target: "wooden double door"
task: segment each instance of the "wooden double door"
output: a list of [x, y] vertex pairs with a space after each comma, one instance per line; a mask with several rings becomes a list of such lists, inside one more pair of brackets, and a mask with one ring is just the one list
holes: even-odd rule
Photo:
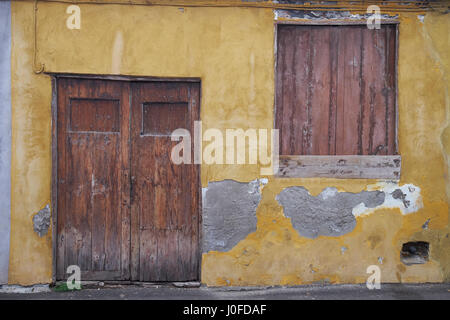
[[91, 79], [69, 78], [57, 78], [56, 148], [57, 152], [56, 194], [57, 199], [56, 279], [65, 279], [68, 265], [78, 265], [81, 270], [81, 280], [185, 281], [198, 280], [200, 255], [199, 244], [200, 201], [199, 194], [199, 166], [192, 164], [174, 164], [171, 160], [171, 150], [179, 141], [171, 141], [171, 132], [179, 127], [194, 132], [194, 121], [199, 119], [199, 98], [200, 86], [198, 82], [164, 81], [141, 82]]

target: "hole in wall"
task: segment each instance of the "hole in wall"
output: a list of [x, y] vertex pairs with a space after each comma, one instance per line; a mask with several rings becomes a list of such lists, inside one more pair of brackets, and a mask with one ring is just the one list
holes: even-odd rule
[[423, 264], [427, 262], [429, 258], [429, 243], [422, 241], [418, 241], [416, 242], [407, 242], [402, 245], [402, 249], [400, 255], [401, 261], [406, 265], [419, 264]]

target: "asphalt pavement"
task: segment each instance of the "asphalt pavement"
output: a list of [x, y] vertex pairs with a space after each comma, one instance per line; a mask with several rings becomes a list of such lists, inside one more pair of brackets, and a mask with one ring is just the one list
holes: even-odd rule
[[6, 293], [8, 287], [0, 288], [0, 300], [9, 299], [15, 300], [19, 299], [48, 300], [355, 300], [450, 300], [450, 283], [442, 284], [381, 284], [381, 288], [369, 290], [365, 284], [357, 285], [310, 285], [290, 287], [208, 287], [204, 286], [189, 288], [183, 287], [179, 288], [172, 285], [116, 285], [86, 286], [80, 290], [72, 291], [57, 292], [51, 287], [49, 292], [25, 293]]

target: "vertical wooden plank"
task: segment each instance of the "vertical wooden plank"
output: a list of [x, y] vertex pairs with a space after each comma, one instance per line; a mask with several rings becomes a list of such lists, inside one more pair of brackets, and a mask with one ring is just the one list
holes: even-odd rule
[[342, 29], [343, 35], [343, 58], [342, 62], [344, 65], [344, 89], [343, 122], [338, 124], [338, 127], [342, 126], [344, 134], [340, 139], [344, 139], [340, 142], [341, 148], [337, 154], [346, 155], [358, 154], [358, 147], [359, 133], [358, 126], [360, 118], [360, 99], [361, 55], [361, 33], [359, 27], [349, 26]]
[[[201, 179], [200, 164], [194, 164], [184, 169], [189, 169], [192, 178], [189, 182], [189, 188], [191, 193], [187, 201], [190, 205], [191, 209], [191, 214], [186, 225], [191, 227], [184, 230], [178, 234], [178, 243], [186, 243], [187, 247], [185, 248], [179, 245], [179, 252], [190, 252], [190, 259], [186, 259], [189, 263], [190, 269], [184, 268], [189, 270], [187, 277], [190, 280], [197, 280], [201, 279], [200, 271], [201, 259], [202, 253], [200, 249], [201, 238], [200, 234], [201, 218]], [[200, 83], [191, 83], [190, 88], [189, 95], [191, 110], [190, 116], [191, 118], [190, 122], [191, 132], [194, 133], [194, 121], [200, 120], [200, 106], [201, 88]], [[192, 148], [192, 153], [191, 158], [194, 159], [194, 148]], [[185, 238], [190, 238], [190, 241], [184, 241]]]
[[303, 128], [302, 154], [311, 154], [312, 148], [311, 142], [312, 120], [312, 97], [313, 85], [312, 80], [315, 67], [313, 63], [315, 54], [315, 50], [314, 35], [312, 31], [312, 27], [308, 27], [308, 45], [304, 52], [306, 52], [307, 60], [306, 64], [307, 76], [307, 80], [304, 86], [306, 93], [306, 121]]
[[374, 66], [373, 70], [375, 79], [370, 87], [371, 93], [370, 92], [372, 122], [371, 147], [370, 154], [375, 155], [386, 155], [386, 101], [383, 93], [386, 89], [385, 86], [386, 69], [385, 71], [386, 61], [385, 53], [386, 48], [385, 35], [385, 28], [383, 25], [381, 29], [372, 29], [372, 45], [373, 59], [371, 62]]
[[385, 87], [386, 89], [384, 93], [386, 102], [386, 119], [387, 117], [386, 136], [387, 154], [391, 155], [396, 154], [396, 112], [397, 114], [396, 105], [396, 25], [385, 25], [387, 38], [386, 41], [386, 81]]
[[331, 28], [318, 26], [311, 29], [313, 47], [309, 49], [312, 51], [311, 59], [311, 63], [314, 67], [311, 73], [310, 90], [311, 95], [309, 99], [311, 103], [311, 151], [307, 154], [322, 155], [327, 155], [329, 152], [329, 134], [330, 112], [330, 85], [331, 81], [330, 50], [330, 34]]
[[336, 155], [336, 133], [337, 111], [337, 85], [338, 76], [337, 78], [338, 66], [338, 50], [339, 32], [338, 28], [330, 28], [329, 53], [330, 60], [329, 65], [330, 74], [329, 78], [330, 80], [329, 89], [329, 112], [328, 135], [328, 155]]
[[131, 213], [130, 195], [131, 191], [130, 180], [130, 127], [131, 116], [130, 107], [131, 84], [128, 82], [123, 84], [121, 101], [120, 142], [121, 151], [119, 188], [120, 194], [120, 208], [121, 242], [121, 276], [122, 279], [126, 280], [130, 280], [130, 259], [131, 237], [130, 231]]
[[[139, 145], [136, 139], [140, 136], [141, 126], [140, 120], [141, 118], [139, 114], [141, 110], [139, 102], [140, 100], [140, 92], [141, 88], [138, 83], [132, 83], [131, 88], [130, 141], [130, 170], [131, 174], [130, 181], [131, 186], [130, 199], [131, 208], [130, 213], [131, 220], [130, 227], [131, 233], [130, 240], [131, 244], [130, 253], [130, 274], [131, 280], [136, 281], [143, 278], [142, 271], [143, 269], [140, 270], [140, 252], [141, 242], [139, 203], [135, 200], [138, 196], [138, 188], [136, 178], [138, 175], [138, 165], [134, 155], [141, 154], [142, 157], [147, 157], [148, 149], [144, 148], [139, 151]], [[148, 205], [144, 199], [141, 200], [144, 205]], [[148, 241], [148, 246], [150, 246], [150, 241]]]
[[66, 228], [67, 232], [66, 239], [66, 253], [67, 265], [78, 265], [82, 271], [91, 271], [91, 250], [92, 222], [91, 181], [93, 172], [92, 157], [93, 142], [91, 136], [87, 135], [82, 135], [76, 133], [67, 137], [68, 152], [67, 157], [68, 169], [68, 199], [67, 220]]
[[345, 72], [348, 70], [345, 68], [346, 54], [345, 56], [346, 46], [347, 42], [345, 36], [348, 27], [344, 26], [338, 26], [337, 33], [337, 76], [336, 105], [336, 116], [335, 155], [342, 155], [344, 152], [345, 132], [344, 130], [345, 108], [345, 81], [346, 77]]
[[92, 152], [93, 166], [90, 179], [91, 185], [91, 190], [90, 198], [91, 202], [92, 220], [92, 270], [95, 271], [101, 271], [105, 269], [106, 255], [106, 236], [107, 228], [111, 227], [107, 222], [107, 218], [108, 212], [112, 210], [109, 205], [107, 188], [111, 187], [102, 180], [107, 175], [107, 169], [111, 164], [107, 155], [108, 151], [110, 154], [112, 150], [108, 150], [107, 151], [100, 135], [93, 136], [93, 147], [95, 148]]
[[373, 33], [371, 29], [365, 28], [363, 31], [363, 42], [362, 62], [363, 60], [362, 69], [362, 81], [361, 92], [362, 96], [361, 103], [362, 116], [361, 114], [360, 147], [360, 152], [364, 155], [370, 155], [372, 148], [373, 123], [375, 120], [373, 116], [374, 93], [373, 84], [376, 80], [376, 74], [374, 70], [377, 66], [373, 64]]
[[93, 159], [95, 159], [92, 180], [92, 194], [91, 198], [92, 204], [93, 223], [92, 237], [93, 241], [92, 245], [93, 255], [93, 271], [113, 271], [120, 270], [121, 230], [120, 207], [119, 202], [120, 196], [119, 187], [119, 168], [120, 164], [117, 155], [120, 155], [120, 143], [118, 135], [100, 135], [94, 136], [95, 144], [95, 149], [93, 153]]
[[314, 66], [312, 65], [313, 53], [311, 49], [314, 40], [312, 38], [312, 27], [298, 29], [294, 27], [295, 36], [292, 44], [295, 49], [295, 59], [293, 68], [294, 72], [294, 91], [295, 95], [291, 105], [287, 105], [288, 108], [293, 110], [292, 114], [287, 121], [291, 122], [292, 129], [290, 135], [291, 154], [306, 154], [311, 152], [311, 108], [312, 110], [311, 101], [312, 92], [311, 83]]
[[282, 70], [281, 76], [282, 78], [281, 91], [282, 101], [278, 105], [280, 108], [279, 113], [281, 117], [279, 122], [276, 128], [281, 128], [281, 144], [280, 146], [281, 154], [289, 154], [295, 152], [294, 149], [292, 134], [294, 129], [292, 121], [293, 109], [292, 107], [293, 103], [295, 85], [293, 68], [294, 66], [295, 48], [294, 35], [294, 28], [287, 26], [280, 30], [280, 45], [279, 52], [281, 60]]

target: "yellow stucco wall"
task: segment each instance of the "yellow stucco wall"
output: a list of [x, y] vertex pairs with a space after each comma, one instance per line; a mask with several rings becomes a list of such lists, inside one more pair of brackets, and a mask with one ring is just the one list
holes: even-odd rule
[[[450, 192], [448, 169], [450, 154], [450, 116], [448, 90], [449, 15], [428, 13], [423, 23], [412, 13], [400, 15], [399, 62], [399, 146], [402, 157], [402, 176], [400, 184], [411, 183], [421, 188], [423, 208], [409, 215], [402, 215], [398, 209], [382, 209], [358, 218], [356, 228], [345, 236], [311, 239], [300, 237], [274, 197], [285, 187], [295, 185], [304, 186], [313, 194], [318, 194], [324, 187], [333, 186], [342, 191], [358, 192], [373, 184], [374, 180], [301, 179], [270, 179], [262, 192], [262, 200], [257, 210], [257, 230], [228, 252], [209, 252], [202, 257], [202, 282], [211, 285], [253, 285], [300, 284], [322, 281], [337, 283], [366, 282], [366, 266], [373, 264], [380, 265], [383, 282], [430, 282], [450, 280], [450, 253], [448, 196]], [[202, 82], [201, 117], [204, 128], [272, 128], [274, 95], [274, 16], [272, 9], [224, 8], [185, 8], [184, 12], [175, 7], [149, 7], [80, 5], [82, 12], [81, 30], [66, 29], [66, 5], [41, 3], [38, 10], [37, 61], [44, 63], [46, 72], [138, 75], [168, 77], [200, 77]], [[51, 231], [41, 239], [33, 232], [32, 215], [51, 201], [51, 78], [45, 74], [35, 75], [32, 70], [33, 50], [33, 3], [13, 1], [12, 6], [12, 198], [9, 284], [49, 283], [52, 275], [52, 250]], [[226, 179], [250, 181], [260, 177], [258, 166], [202, 166], [202, 186], [207, 186], [208, 182]], [[405, 267], [400, 261], [399, 253], [402, 243], [413, 240], [430, 241], [431, 256], [429, 263]], [[429, 217], [431, 221], [427, 231], [421, 227]], [[344, 254], [340, 251], [344, 245], [347, 249]]]

